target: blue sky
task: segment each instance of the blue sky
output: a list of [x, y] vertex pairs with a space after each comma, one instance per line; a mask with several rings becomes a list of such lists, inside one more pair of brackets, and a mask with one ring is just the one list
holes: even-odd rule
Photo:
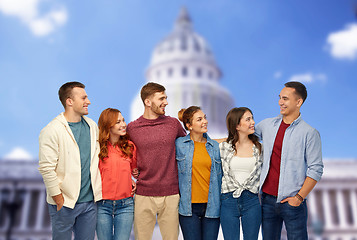
[[308, 89], [308, 98], [302, 109], [302, 116], [311, 125], [319, 130], [322, 138], [324, 158], [357, 158], [356, 140], [357, 66], [357, 20], [356, 13], [357, 1], [348, 0], [314, 1], [292, 1], [274, 0], [270, 1], [226, 0], [166, 1], [112, 0], [96, 1], [22, 0], [0, 0], [0, 107], [1, 111], [0, 158], [4, 158], [15, 149], [23, 149], [36, 159], [38, 154], [38, 136], [41, 129], [63, 110], [57, 95], [58, 88], [65, 82], [77, 80], [86, 84], [86, 90], [92, 103], [89, 116], [96, 121], [101, 111], [108, 107], [115, 107], [121, 110], [125, 118], [129, 119], [131, 100], [145, 82], [145, 70], [148, 66], [153, 48], [172, 31], [175, 20], [182, 5], [186, 7], [192, 18], [194, 30], [207, 40], [223, 73], [221, 84], [230, 90], [237, 106], [247, 106], [253, 110], [256, 121], [279, 114], [278, 95], [284, 83], [290, 80], [303, 81]]

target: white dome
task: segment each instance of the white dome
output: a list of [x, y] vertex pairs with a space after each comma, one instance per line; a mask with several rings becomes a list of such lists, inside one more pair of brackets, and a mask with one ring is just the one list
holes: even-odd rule
[[[155, 47], [149, 66], [146, 73], [147, 82], [156, 82], [161, 84], [165, 87], [169, 105], [166, 108], [166, 115], [176, 117], [179, 110], [193, 105], [200, 106], [207, 116], [209, 124], [209, 133], [211, 137], [220, 137], [227, 136], [225, 120], [227, 112], [234, 106], [233, 100], [228, 90], [224, 89], [219, 83], [221, 76], [221, 72], [216, 64], [212, 53], [208, 45], [204, 39], [192, 30], [192, 23], [187, 12], [183, 7], [175, 24], [173, 32], [169, 35]], [[142, 115], [144, 108], [139, 93], [132, 103], [131, 112], [132, 121]]]
[[149, 68], [147, 72], [147, 78], [150, 78], [150, 74], [163, 64], [166, 64], [170, 62], [192, 62], [211, 65], [211, 66], [219, 79], [222, 76], [215, 62], [215, 60], [211, 50], [206, 41], [199, 35], [193, 31], [192, 24], [191, 20], [185, 8], [182, 8], [176, 21], [173, 32], [166, 37], [156, 46], [153, 52]]

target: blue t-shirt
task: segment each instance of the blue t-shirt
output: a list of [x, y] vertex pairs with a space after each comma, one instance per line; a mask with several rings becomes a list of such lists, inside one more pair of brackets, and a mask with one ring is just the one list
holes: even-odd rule
[[77, 201], [78, 203], [85, 202], [93, 201], [94, 198], [91, 183], [90, 171], [91, 153], [90, 127], [83, 117], [82, 117], [80, 122], [68, 122], [77, 143], [80, 151], [81, 169], [81, 187], [79, 196]]

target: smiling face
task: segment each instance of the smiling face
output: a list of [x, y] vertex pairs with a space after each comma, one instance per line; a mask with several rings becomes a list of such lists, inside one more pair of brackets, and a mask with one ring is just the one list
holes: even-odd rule
[[159, 116], [160, 115], [164, 115], [165, 113], [165, 108], [168, 104], [167, 99], [167, 94], [166, 96], [165, 92], [157, 92], [152, 95], [152, 96], [145, 100], [147, 105], [150, 107], [151, 112]]
[[121, 113], [119, 111], [118, 116], [118, 118], [116, 123], [115, 124], [115, 125], [110, 128], [110, 136], [113, 136], [118, 137], [126, 135], [126, 124], [124, 119]]
[[300, 110], [300, 108], [303, 102], [302, 98], [297, 95], [294, 88], [284, 87], [281, 91], [279, 97], [279, 99], [280, 113], [285, 117], [293, 115], [299, 114]]
[[241, 118], [239, 123], [236, 128], [239, 135], [240, 134], [249, 135], [254, 133], [255, 131], [255, 121], [254, 121], [252, 113], [250, 111], [246, 111]]
[[91, 103], [88, 98], [88, 97], [84, 88], [76, 87], [75, 86], [72, 90], [71, 95], [67, 100], [67, 106], [71, 106], [73, 110], [74, 113], [80, 116], [87, 115], [88, 115], [88, 107]]
[[207, 132], [207, 128], [208, 122], [205, 114], [200, 110], [198, 110], [193, 116], [191, 120], [191, 124], [188, 123], [187, 126], [191, 133], [193, 132], [197, 134], [202, 134]]

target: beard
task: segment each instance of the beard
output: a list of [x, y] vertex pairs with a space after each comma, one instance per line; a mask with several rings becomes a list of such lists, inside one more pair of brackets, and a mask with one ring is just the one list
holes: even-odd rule
[[161, 106], [155, 105], [157, 104], [152, 103], [151, 109], [155, 114], [159, 115], [163, 115], [165, 114], [165, 110], [163, 110], [159, 107]]

